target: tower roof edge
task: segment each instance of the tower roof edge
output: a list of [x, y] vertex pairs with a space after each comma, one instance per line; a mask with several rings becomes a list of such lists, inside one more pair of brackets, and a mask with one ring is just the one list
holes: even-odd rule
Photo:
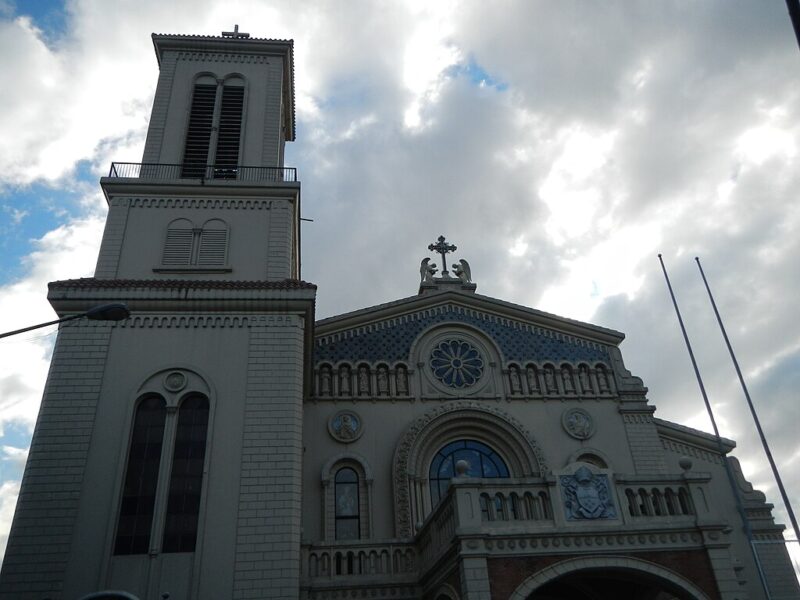
[[284, 100], [288, 108], [287, 114], [290, 118], [288, 141], [294, 141], [296, 136], [296, 126], [294, 80], [293, 39], [283, 39], [197, 35], [183, 34], [170, 34], [152, 33], [152, 39], [159, 67], [160, 69], [164, 52], [168, 50], [207, 52], [223, 52], [231, 54], [257, 54], [279, 56], [284, 62]]

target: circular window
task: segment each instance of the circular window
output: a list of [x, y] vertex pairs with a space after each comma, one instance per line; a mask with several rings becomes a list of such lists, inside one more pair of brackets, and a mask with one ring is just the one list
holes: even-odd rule
[[432, 349], [430, 359], [430, 366], [434, 376], [445, 385], [454, 388], [465, 388], [473, 385], [483, 376], [484, 362], [478, 349], [465, 340], [450, 339], [439, 343]]

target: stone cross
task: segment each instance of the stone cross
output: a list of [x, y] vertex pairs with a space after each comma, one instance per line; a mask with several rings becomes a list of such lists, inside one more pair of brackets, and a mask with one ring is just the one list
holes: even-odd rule
[[223, 31], [222, 34], [223, 37], [242, 38], [247, 38], [251, 37], [249, 33], [239, 32], [239, 27], [237, 23], [232, 32], [227, 32]]
[[449, 277], [446, 264], [446, 254], [457, 250], [457, 246], [446, 243], [444, 236], [439, 236], [438, 240], [436, 244], [431, 243], [428, 247], [429, 250], [441, 254], [443, 263], [443, 268], [440, 274], [444, 277]]

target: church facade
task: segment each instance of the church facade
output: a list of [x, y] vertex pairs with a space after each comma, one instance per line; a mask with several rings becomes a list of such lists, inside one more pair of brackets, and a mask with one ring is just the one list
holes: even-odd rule
[[[94, 277], [50, 283], [48, 298], [59, 315], [68, 316], [108, 302], [126, 302], [132, 316], [121, 323], [75, 320], [59, 332], [0, 578], [0, 598], [20, 600], [136, 599], [319, 599], [542, 600], [560, 598], [679, 600], [798, 598], [800, 590], [766, 498], [746, 482], [731, 452], [735, 443], [656, 418], [643, 383], [625, 368], [620, 349], [624, 334], [478, 294], [467, 261], [441, 236], [422, 263], [417, 295], [315, 322], [316, 287], [300, 279], [300, 186], [295, 170], [284, 166], [284, 145], [295, 138], [292, 42], [251, 38], [237, 30], [219, 36], [153, 35], [160, 72], [142, 163], [115, 163], [101, 182], [110, 209]], [[725, 460], [734, 467], [734, 487], [725, 475]]]

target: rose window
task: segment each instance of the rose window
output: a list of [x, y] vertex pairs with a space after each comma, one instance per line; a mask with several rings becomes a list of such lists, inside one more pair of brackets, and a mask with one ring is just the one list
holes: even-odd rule
[[467, 342], [460, 340], [446, 340], [435, 346], [431, 353], [430, 366], [436, 378], [449, 387], [460, 388], [471, 386], [479, 380], [483, 372], [484, 362], [478, 350]]

